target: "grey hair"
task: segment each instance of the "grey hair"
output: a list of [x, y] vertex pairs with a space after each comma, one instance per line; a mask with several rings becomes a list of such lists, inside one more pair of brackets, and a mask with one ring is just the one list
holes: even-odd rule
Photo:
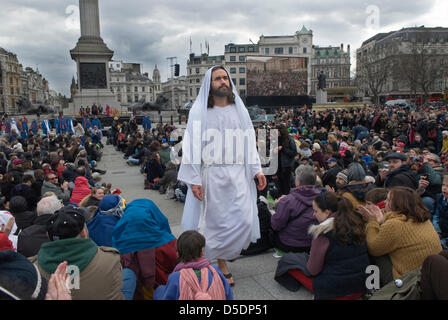
[[437, 163], [441, 163], [441, 159], [440, 158], [437, 154], [431, 153], [430, 155], [432, 156]]
[[308, 185], [315, 185], [316, 183], [316, 173], [311, 165], [300, 165], [296, 170], [295, 172], [296, 180], [297, 181], [299, 182], [301, 186]]
[[58, 210], [63, 207], [63, 205], [59, 199], [58, 200], [57, 196], [53, 195], [54, 196], [50, 196], [42, 198], [37, 204], [37, 206], [36, 210], [37, 216], [40, 216], [46, 214], [52, 214]]
[[361, 164], [360, 164], [356, 162], [352, 162], [348, 167], [348, 171], [347, 175], [348, 183], [350, 183], [352, 181], [362, 181], [365, 179], [366, 175], [366, 173], [364, 169]]

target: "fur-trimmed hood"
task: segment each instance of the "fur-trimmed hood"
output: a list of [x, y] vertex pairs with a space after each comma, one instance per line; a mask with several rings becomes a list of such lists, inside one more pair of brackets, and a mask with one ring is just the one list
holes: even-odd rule
[[334, 217], [330, 217], [318, 225], [312, 225], [309, 227], [308, 232], [313, 238], [313, 240], [320, 236], [321, 235], [325, 234], [333, 230]]

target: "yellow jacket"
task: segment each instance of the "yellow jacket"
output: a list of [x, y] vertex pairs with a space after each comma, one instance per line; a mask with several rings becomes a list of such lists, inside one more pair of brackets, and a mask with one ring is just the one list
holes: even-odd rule
[[416, 269], [421, 268], [423, 262], [429, 255], [438, 254], [442, 251], [441, 243], [439, 237], [430, 220], [422, 223], [417, 223], [410, 219], [406, 220], [406, 215], [395, 212], [387, 212], [384, 221], [381, 225], [375, 220], [369, 221], [366, 228], [368, 252], [373, 256], [380, 256], [388, 254], [392, 262], [394, 279], [398, 278], [407, 273]]

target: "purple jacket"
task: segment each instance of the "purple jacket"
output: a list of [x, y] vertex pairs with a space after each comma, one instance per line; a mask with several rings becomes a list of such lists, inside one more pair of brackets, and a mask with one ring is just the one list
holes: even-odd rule
[[[312, 205], [315, 197], [321, 193], [320, 189], [313, 186], [301, 186], [291, 190], [290, 194], [285, 197], [278, 202], [275, 213], [271, 218], [271, 223], [273, 230], [278, 231], [278, 235], [281, 242], [286, 245], [294, 247], [311, 247], [312, 237], [308, 233], [309, 225], [318, 224], [317, 220], [313, 215], [313, 209]], [[305, 206], [310, 207], [301, 216], [288, 224], [288, 220], [302, 211]]]

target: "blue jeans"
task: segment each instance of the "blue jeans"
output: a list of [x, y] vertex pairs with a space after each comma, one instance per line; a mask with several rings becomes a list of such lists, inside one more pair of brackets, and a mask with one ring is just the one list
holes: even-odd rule
[[132, 270], [128, 268], [124, 268], [122, 273], [123, 279], [123, 283], [122, 292], [124, 295], [126, 300], [133, 300], [134, 292], [135, 292], [137, 279], [135, 274]]
[[129, 156], [129, 158], [127, 160], [128, 163], [131, 164], [135, 165], [139, 165], [140, 161], [139, 159], [136, 159], [131, 156]]

